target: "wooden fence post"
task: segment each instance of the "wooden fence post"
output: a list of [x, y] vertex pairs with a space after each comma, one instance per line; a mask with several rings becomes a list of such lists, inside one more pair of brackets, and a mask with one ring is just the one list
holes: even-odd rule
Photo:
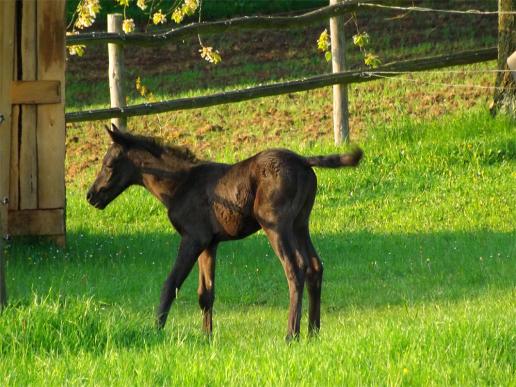
[[[29, 104], [23, 104], [18, 107], [20, 111], [16, 121], [12, 127], [16, 126], [18, 130], [21, 128], [16, 144], [19, 148], [18, 162], [19, 166], [18, 178], [22, 182], [19, 186], [18, 199], [19, 207], [21, 210], [38, 208], [38, 162], [37, 139], [37, 105]], [[22, 1], [21, 27], [20, 36], [18, 37], [19, 55], [22, 70], [17, 79], [29, 81], [33, 81], [37, 79], [37, 18], [37, 6], [36, 2], [30, 1]]]
[[[124, 71], [124, 50], [122, 45], [109, 43], [108, 45], [109, 67], [109, 83], [111, 107], [126, 107], [126, 97], [124, 85], [125, 76]], [[123, 14], [107, 14], [107, 32], [122, 33]], [[111, 122], [117, 126], [122, 131], [127, 131], [127, 119], [123, 117], [111, 119]]]
[[8, 226], [8, 214], [10, 175], [11, 122], [12, 107], [11, 104], [11, 95], [10, 91], [13, 78], [14, 50], [15, 31], [14, 27], [15, 13], [15, 1], [0, 1], [0, 23], [2, 27], [0, 30], [0, 134], [0, 311], [4, 308], [7, 303], [7, 297], [4, 262], [4, 238], [7, 234]]
[[[516, 0], [498, 0], [498, 7], [499, 14], [498, 23], [498, 70], [508, 70], [507, 58], [516, 50], [516, 16], [510, 12], [516, 12]], [[507, 71], [500, 71], [497, 75], [493, 102], [490, 108], [491, 114], [495, 115], [498, 112], [504, 112], [513, 117], [516, 117], [516, 80], [511, 76], [511, 72]]]
[[[335, 144], [341, 144], [342, 141], [349, 142], [349, 118], [348, 99], [347, 84], [338, 84], [333, 86], [333, 116], [334, 138]], [[345, 49], [344, 16], [335, 16], [330, 19], [331, 50], [332, 56], [332, 69], [334, 73], [345, 71]], [[330, 0], [330, 5], [336, 4], [343, 0]]]

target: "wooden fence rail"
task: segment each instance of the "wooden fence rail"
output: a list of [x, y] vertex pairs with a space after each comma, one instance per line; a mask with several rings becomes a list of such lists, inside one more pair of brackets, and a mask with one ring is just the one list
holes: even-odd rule
[[[409, 72], [422, 71], [458, 65], [471, 64], [497, 59], [497, 47], [467, 51], [451, 54], [390, 63], [371, 71], [349, 71], [338, 73], [320, 75], [304, 79], [255, 87], [205, 96], [189, 98], [184, 98], [154, 103], [147, 103], [128, 106], [124, 108], [112, 108], [66, 113], [66, 122], [77, 122], [146, 115], [178, 110], [200, 108], [226, 103], [238, 102], [263, 97], [303, 91], [344, 83], [359, 83], [377, 79], [373, 72]], [[399, 75], [396, 73], [383, 73], [382, 77]]]
[[[340, 15], [357, 11], [360, 8], [367, 7], [359, 0], [352, 0], [320, 8], [316, 10], [296, 16], [263, 16], [243, 17], [211, 22], [193, 23], [164, 32], [151, 34], [143, 33], [133, 33], [129, 34], [98, 32], [84, 33], [66, 36], [67, 45], [114, 43], [125, 45], [160, 46], [167, 42], [174, 42], [198, 34], [207, 35], [221, 33], [236, 30], [281, 29], [303, 28], [308, 25]], [[387, 4], [393, 0], [371, 0], [367, 3], [376, 4]]]

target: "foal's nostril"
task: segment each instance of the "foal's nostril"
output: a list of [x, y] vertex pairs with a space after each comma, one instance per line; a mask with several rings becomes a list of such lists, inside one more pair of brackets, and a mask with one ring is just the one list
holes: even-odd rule
[[90, 201], [93, 195], [92, 191], [90, 189], [87, 193], [86, 197], [88, 201]]

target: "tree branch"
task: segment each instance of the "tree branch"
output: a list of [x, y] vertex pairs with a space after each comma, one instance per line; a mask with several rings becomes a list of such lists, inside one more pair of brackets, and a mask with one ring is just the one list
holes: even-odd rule
[[[177, 41], [186, 37], [201, 34], [205, 35], [225, 32], [235, 30], [278, 29], [282, 29], [301, 28], [305, 26], [334, 16], [352, 12], [357, 10], [360, 6], [360, 0], [351, 0], [334, 5], [323, 7], [307, 13], [296, 16], [286, 16], [282, 17], [268, 16], [241, 17], [225, 20], [210, 22], [193, 23], [170, 30], [166, 32], [150, 34], [142, 33], [120, 34], [115, 33], [97, 32], [83, 33], [75, 35], [70, 35], [66, 37], [66, 44], [70, 45], [108, 43], [129, 44], [145, 46], [158, 46], [164, 43]], [[389, 0], [372, 0], [368, 3], [389, 3]]]

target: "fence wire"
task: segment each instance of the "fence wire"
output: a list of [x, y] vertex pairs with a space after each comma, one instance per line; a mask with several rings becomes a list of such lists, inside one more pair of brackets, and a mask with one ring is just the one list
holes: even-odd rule
[[[493, 91], [494, 90], [501, 90], [505, 87], [497, 86], [490, 86], [470, 84], [459, 84], [436, 82], [428, 81], [420, 79], [415, 79], [400, 77], [396, 78], [386, 75], [380, 75], [386, 72], [377, 72], [379, 73], [372, 72], [370, 73], [366, 72], [367, 75], [373, 78], [384, 79], [394, 81], [408, 82], [427, 85], [445, 87], [459, 88], [463, 88], [480, 89]], [[406, 74], [396, 72], [393, 74]]]
[[388, 9], [405, 11], [424, 12], [444, 13], [453, 14], [458, 14], [481, 15], [516, 15], [516, 11], [485, 11], [473, 9], [467, 10], [436, 9], [432, 8], [422, 7], [410, 7], [394, 6], [378, 4], [370, 3], [359, 3], [359, 7], [360, 6]]

